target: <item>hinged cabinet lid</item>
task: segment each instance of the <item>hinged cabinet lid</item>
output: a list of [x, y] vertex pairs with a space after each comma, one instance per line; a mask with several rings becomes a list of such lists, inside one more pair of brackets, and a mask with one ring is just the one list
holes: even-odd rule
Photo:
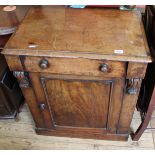
[[7, 45], [3, 52], [4, 54], [19, 55], [25, 55], [57, 57], [65, 56], [66, 57], [85, 57], [95, 59], [117, 60], [122, 61], [130, 61], [147, 62], [151, 62], [150, 52], [149, 51], [144, 31], [140, 13], [137, 11], [127, 11], [107, 9], [91, 9], [93, 8], [77, 9], [67, 8], [60, 6], [43, 6], [37, 7], [31, 9], [15, 34], [10, 40]]

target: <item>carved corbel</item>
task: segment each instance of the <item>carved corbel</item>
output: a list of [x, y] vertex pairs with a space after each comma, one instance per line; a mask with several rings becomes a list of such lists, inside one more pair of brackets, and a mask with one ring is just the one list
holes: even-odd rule
[[138, 94], [142, 80], [143, 79], [137, 78], [130, 78], [132, 79], [127, 79], [126, 82], [126, 93], [131, 95]]
[[19, 82], [19, 86], [22, 88], [29, 88], [31, 85], [29, 78], [28, 72], [16, 71], [14, 71], [13, 74], [18, 80]]

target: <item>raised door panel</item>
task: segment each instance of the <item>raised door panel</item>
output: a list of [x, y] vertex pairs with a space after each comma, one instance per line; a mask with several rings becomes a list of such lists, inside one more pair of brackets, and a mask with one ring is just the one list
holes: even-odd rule
[[108, 106], [110, 101], [111, 89], [112, 82], [110, 81], [92, 81], [66, 80], [48, 79], [42, 78], [42, 80], [49, 105], [52, 114], [54, 126], [63, 126], [78, 127], [99, 128], [106, 128], [108, 111]]
[[[37, 102], [39, 111], [40, 109], [42, 119], [44, 120], [44, 131], [50, 132], [50, 135], [78, 137], [92, 137], [92, 138], [105, 136], [105, 134], [116, 134], [119, 119], [119, 115], [121, 110], [123, 93], [124, 93], [123, 89], [124, 85], [124, 79], [101, 78], [91, 77], [60, 75], [50, 74], [30, 73], [30, 77]], [[39, 123], [37, 126], [37, 132], [42, 132], [43, 130]]]

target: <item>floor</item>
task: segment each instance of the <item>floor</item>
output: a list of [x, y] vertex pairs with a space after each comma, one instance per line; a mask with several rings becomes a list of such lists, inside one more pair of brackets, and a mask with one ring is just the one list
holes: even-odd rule
[[[22, 150], [35, 149], [56, 149], [54, 150], [61, 149], [69, 149], [75, 150], [75, 149], [79, 150], [86, 149], [105, 149], [103, 150], [112, 149], [120, 149], [118, 150], [125, 149], [155, 149], [155, 132], [147, 130], [145, 132], [139, 141], [137, 142], [132, 141], [131, 138], [126, 142], [111, 141], [97, 140], [88, 139], [70, 138], [54, 137], [50, 136], [46, 136], [36, 135], [35, 131], [34, 130], [34, 124], [32, 118], [32, 117], [26, 104], [22, 109], [22, 111], [17, 118], [18, 119], [6, 120], [0, 120], [0, 149], [18, 149]], [[133, 118], [132, 124], [131, 127], [135, 130], [140, 122], [140, 119], [138, 114], [139, 113], [135, 112]], [[149, 125], [150, 128], [150, 126], [155, 127], [155, 114], [154, 112], [152, 120]]]

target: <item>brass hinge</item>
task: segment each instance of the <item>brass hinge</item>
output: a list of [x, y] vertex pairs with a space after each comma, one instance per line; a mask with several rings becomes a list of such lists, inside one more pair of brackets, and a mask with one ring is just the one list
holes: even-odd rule
[[31, 87], [31, 84], [28, 72], [18, 71], [14, 71], [13, 74], [18, 80], [19, 82], [19, 86], [22, 88], [27, 88]]
[[132, 79], [127, 79], [126, 82], [126, 93], [129, 94], [133, 95], [138, 93], [139, 91], [142, 79], [138, 78], [130, 78]]

